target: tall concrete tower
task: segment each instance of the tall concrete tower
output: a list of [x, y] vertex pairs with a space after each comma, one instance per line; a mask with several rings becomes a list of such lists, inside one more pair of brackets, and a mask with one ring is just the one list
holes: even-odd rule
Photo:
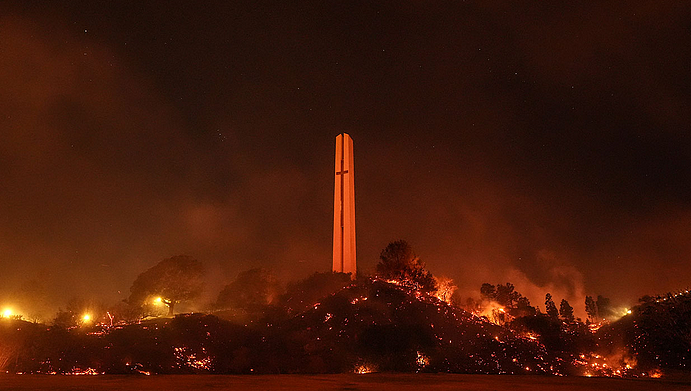
[[355, 209], [353, 163], [353, 142], [349, 134], [343, 133], [336, 136], [335, 171], [334, 204], [333, 256], [333, 272], [351, 273], [351, 278], [355, 279], [356, 271], [356, 250], [355, 227]]

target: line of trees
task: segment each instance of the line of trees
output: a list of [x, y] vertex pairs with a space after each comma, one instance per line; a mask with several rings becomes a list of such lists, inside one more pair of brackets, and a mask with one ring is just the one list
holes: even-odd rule
[[[319, 294], [338, 286], [345, 287], [350, 280], [347, 276], [330, 273], [318, 273], [309, 278], [310, 290], [297, 283], [289, 284], [284, 292], [280, 283], [272, 272], [263, 268], [254, 268], [240, 273], [235, 280], [223, 287], [214, 303], [210, 307], [217, 311], [232, 311], [234, 316], [250, 316], [266, 310], [266, 308], [280, 301], [289, 311], [296, 311], [307, 305], [313, 304]], [[187, 256], [181, 255], [165, 259], [139, 275], [130, 288], [130, 295], [124, 302], [135, 308], [139, 307], [143, 315], [158, 314], [157, 309], [162, 305], [166, 306], [168, 316], [174, 315], [176, 304], [192, 301], [200, 297], [204, 284], [204, 268], [200, 261]], [[380, 259], [376, 266], [375, 277], [387, 280], [394, 280], [401, 284], [425, 293], [439, 292], [440, 299], [448, 301], [456, 288], [451, 279], [434, 277], [425, 267], [424, 263], [415, 253], [409, 243], [403, 240], [390, 242], [381, 252]]]
[[[285, 290], [271, 270], [255, 268], [240, 273], [233, 281], [223, 287], [216, 299], [208, 308], [218, 311], [228, 311], [228, 316], [243, 318], [255, 318], [262, 315], [273, 306], [280, 306], [289, 313], [296, 313], [313, 304], [323, 294], [348, 286], [350, 280], [348, 276], [335, 273], [317, 273], [306, 280], [289, 284]], [[110, 309], [107, 316], [117, 313], [123, 318], [151, 315], [162, 315], [162, 308], [167, 308], [167, 316], [173, 316], [177, 304], [198, 299], [204, 287], [204, 268], [201, 262], [188, 256], [181, 255], [165, 259], [140, 274], [131, 285], [129, 297], [123, 302], [128, 308], [119, 307]], [[375, 277], [402, 285], [426, 294], [435, 294], [439, 299], [449, 302], [456, 288], [452, 280], [444, 277], [434, 277], [409, 243], [402, 239], [390, 243], [382, 250], [375, 271]], [[539, 313], [539, 309], [531, 305], [529, 299], [516, 291], [514, 285], [507, 283], [494, 285], [485, 282], [480, 288], [481, 299], [485, 302], [493, 302], [504, 308], [510, 319], [533, 316]], [[597, 300], [587, 295], [584, 302], [588, 322], [612, 316], [614, 312], [608, 298], [597, 296]], [[575, 321], [574, 309], [566, 299], [562, 299], [558, 306], [553, 300], [551, 293], [547, 293], [545, 299], [545, 312], [549, 317], [571, 323]], [[68, 306], [68, 311], [60, 310], [55, 320], [56, 324], [73, 325], [78, 322], [78, 311]], [[469, 300], [464, 307], [470, 310], [476, 310], [480, 305]]]

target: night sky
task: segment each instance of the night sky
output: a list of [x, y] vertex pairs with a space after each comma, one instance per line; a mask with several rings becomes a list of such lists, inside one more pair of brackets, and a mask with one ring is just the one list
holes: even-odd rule
[[125, 298], [135, 277], [164, 258], [184, 253], [203, 261], [209, 271], [209, 298], [242, 270], [260, 266], [270, 268], [284, 281], [331, 269], [334, 138], [347, 131], [354, 139], [358, 257], [359, 270], [372, 271], [382, 248], [392, 240], [407, 239], [434, 274], [454, 278], [463, 295], [477, 294], [481, 282], [511, 282], [541, 308], [547, 291], [581, 309], [584, 295], [602, 294], [623, 305], [635, 303], [637, 297], [689, 287], [691, 279], [691, 7], [687, 1], [568, 2], [564, 1], [402, 1], [319, 1], [254, 2], [28, 1], [0, 2], [0, 253], [2, 301], [29, 292], [59, 305], [76, 296], [109, 301]]

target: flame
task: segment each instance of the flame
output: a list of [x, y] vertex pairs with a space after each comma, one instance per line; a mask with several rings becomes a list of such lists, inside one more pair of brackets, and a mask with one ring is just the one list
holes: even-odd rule
[[429, 363], [429, 358], [423, 353], [419, 351], [417, 351], [417, 355], [416, 362], [417, 365], [422, 368], [426, 367]]
[[457, 287], [454, 283], [452, 279], [445, 277], [434, 278], [437, 284], [437, 289], [434, 295], [436, 298], [447, 303], [447, 304], [451, 304], [451, 298], [454, 293], [457, 289]]
[[661, 378], [663, 375], [662, 371], [658, 369], [655, 369], [649, 372], [649, 377], [652, 378]]
[[213, 363], [213, 357], [208, 354], [206, 349], [202, 347], [200, 353], [195, 353], [189, 348], [185, 346], [174, 348], [174, 355], [176, 359], [178, 367], [185, 366], [199, 370], [211, 371]]
[[486, 317], [490, 322], [501, 326], [502, 325], [511, 320], [512, 317], [508, 314], [505, 308], [499, 304], [495, 302], [490, 302], [480, 311], [475, 314], [481, 317]]
[[105, 372], [99, 372], [95, 369], [88, 367], [86, 369], [82, 369], [78, 367], [73, 367], [71, 371], [64, 374], [69, 375], [81, 376], [84, 375], [92, 375], [90, 376], [105, 374]]
[[371, 364], [362, 363], [364, 364], [360, 364], [355, 367], [354, 373], [359, 374], [366, 374], [376, 372], [376, 366], [375, 366]]
[[574, 359], [572, 364], [577, 367], [583, 367], [584, 371], [583, 376], [619, 377], [636, 376], [641, 373], [636, 371], [637, 362], [634, 356], [630, 356], [626, 351], [622, 350], [611, 355], [607, 356], [592, 353], [584, 354], [580, 354], [578, 358]]

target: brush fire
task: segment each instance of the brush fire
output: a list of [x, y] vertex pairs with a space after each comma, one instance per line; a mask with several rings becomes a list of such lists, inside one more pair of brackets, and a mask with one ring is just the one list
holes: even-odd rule
[[[122, 373], [153, 374], [178, 373], [278, 373], [351, 372], [362, 374], [385, 371], [435, 372], [637, 378], [661, 378], [665, 368], [685, 369], [688, 349], [675, 358], [651, 356], [648, 352], [661, 337], [654, 334], [660, 325], [674, 310], [691, 308], [689, 291], [647, 299], [637, 306], [623, 311], [624, 316], [583, 322], [570, 316], [568, 304], [562, 304], [560, 313], [545, 313], [533, 308], [514, 289], [484, 287], [484, 299], [461, 307], [452, 299], [455, 286], [449, 280], [439, 285], [443, 292], [428, 289], [422, 284], [395, 278], [370, 278], [344, 284], [297, 313], [281, 312], [279, 303], [243, 318], [241, 324], [221, 313], [191, 313], [168, 317], [146, 317], [133, 320], [119, 319], [112, 312], [72, 314], [72, 323], [47, 325], [23, 321], [8, 309], [1, 314], [0, 363], [4, 371], [18, 374], [91, 375]], [[159, 306], [164, 301], [154, 298], [149, 302]], [[495, 292], [510, 292], [503, 299]], [[300, 288], [310, 290], [309, 283]], [[548, 295], [547, 310], [551, 307]]]

